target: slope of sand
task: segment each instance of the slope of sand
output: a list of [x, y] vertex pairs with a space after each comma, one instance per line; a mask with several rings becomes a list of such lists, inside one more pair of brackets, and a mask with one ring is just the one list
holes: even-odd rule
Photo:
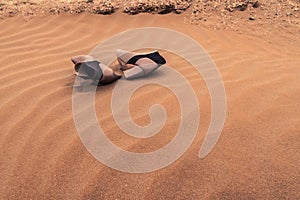
[[[242, 35], [227, 31], [214, 31], [193, 27], [184, 23], [184, 15], [168, 15], [162, 16], [143, 14], [136, 16], [117, 14], [109, 16], [99, 16], [83, 14], [75, 16], [66, 15], [37, 17], [26, 23], [19, 17], [4, 20], [0, 22], [0, 128], [0, 199], [220, 199], [299, 199], [299, 185], [300, 103], [299, 70], [300, 62], [300, 41], [284, 31], [275, 34], [258, 36], [249, 33]], [[216, 63], [223, 78], [227, 96], [227, 116], [222, 135], [216, 147], [204, 160], [200, 160], [197, 155], [210, 120], [210, 99], [203, 80], [184, 60], [166, 52], [162, 52], [171, 66], [187, 77], [193, 87], [198, 89], [196, 93], [200, 103], [201, 111], [200, 129], [192, 146], [180, 159], [170, 166], [159, 171], [147, 174], [129, 174], [113, 170], [96, 161], [87, 151], [78, 137], [73, 120], [72, 111], [72, 86], [74, 82], [73, 67], [69, 57], [79, 54], [87, 54], [100, 42], [121, 31], [131, 28], [145, 26], [157, 26], [175, 29], [187, 34], [205, 47]], [[99, 122], [108, 133], [108, 137], [116, 144], [125, 149], [138, 152], [153, 151], [165, 145], [173, 137], [172, 133], [178, 128], [180, 116], [176, 111], [178, 104], [174, 95], [164, 88], [157, 86], [148, 86], [138, 91], [132, 96], [131, 113], [134, 120], [141, 125], [146, 125], [149, 121], [147, 109], [156, 102], [164, 105], [169, 115], [166, 126], [157, 136], [146, 140], [134, 139], [123, 134], [113, 122], [110, 108], [101, 106], [102, 101], [109, 102], [114, 84], [98, 88], [96, 95], [96, 108]]]

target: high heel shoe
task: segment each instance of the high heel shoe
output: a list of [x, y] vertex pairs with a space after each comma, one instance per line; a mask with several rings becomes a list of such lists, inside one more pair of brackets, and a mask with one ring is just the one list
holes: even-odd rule
[[120, 78], [121, 78], [122, 75], [115, 72], [109, 67], [101, 63], [91, 56], [87, 55], [81, 55], [70, 58], [72, 59], [70, 60], [75, 64], [74, 68], [75, 72], [76, 75], [81, 77], [85, 79], [91, 79], [94, 81], [98, 81], [98, 85], [106, 84], [111, 83]]
[[161, 56], [157, 50], [151, 52], [145, 53], [135, 53], [118, 49], [117, 52], [117, 59], [120, 65], [120, 69], [124, 72], [124, 77], [127, 79], [132, 79], [141, 77], [146, 76], [154, 71], [167, 62], [166, 61], [162, 56]]

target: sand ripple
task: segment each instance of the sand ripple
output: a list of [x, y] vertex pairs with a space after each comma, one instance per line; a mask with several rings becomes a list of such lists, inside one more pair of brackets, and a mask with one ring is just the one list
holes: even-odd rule
[[[0, 22], [0, 74], [0, 178], [0, 199], [156, 199], [160, 198], [179, 199], [207, 199], [211, 198], [246, 199], [286, 199], [299, 199], [299, 172], [300, 106], [299, 70], [300, 62], [300, 47], [286, 36], [274, 35], [272, 41], [252, 35], [240, 35], [231, 32], [211, 31], [189, 27], [184, 24], [181, 16], [152, 16], [146, 15], [132, 16], [117, 14], [109, 17], [88, 15], [72, 16], [65, 15], [36, 18], [25, 24], [20, 18], [8, 19]], [[188, 64], [180, 58], [165, 52], [169, 65], [187, 77], [193, 87], [198, 89], [196, 93], [201, 106], [201, 120], [197, 138], [188, 152], [176, 162], [167, 168], [154, 173], [137, 175], [118, 172], [108, 168], [97, 161], [88, 153], [77, 135], [72, 116], [72, 86], [74, 81], [73, 70], [70, 57], [77, 54], [86, 54], [101, 41], [112, 35], [128, 28], [141, 27], [145, 24], [151, 26], [163, 26], [184, 32], [200, 42], [209, 52], [218, 66], [223, 78], [227, 94], [228, 111], [225, 126], [218, 145], [205, 160], [200, 160], [197, 155], [210, 119], [210, 99], [204, 82]], [[165, 105], [170, 117], [161, 133], [147, 140], [135, 139], [122, 133], [114, 122], [109, 107], [100, 107], [103, 101], [110, 103], [112, 84], [98, 89], [96, 95], [96, 108], [99, 122], [108, 133], [108, 137], [116, 144], [125, 149], [138, 152], [153, 151], [167, 144], [174, 136], [173, 132], [177, 129], [180, 116], [177, 111], [178, 103], [173, 94], [161, 87], [147, 87], [137, 92], [132, 98], [131, 112], [134, 120], [143, 126], [149, 122], [147, 108], [157, 102]], [[155, 99], [157, 93], [162, 95]]]

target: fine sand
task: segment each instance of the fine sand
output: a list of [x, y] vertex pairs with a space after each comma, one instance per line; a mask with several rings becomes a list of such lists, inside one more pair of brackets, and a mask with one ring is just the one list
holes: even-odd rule
[[[10, 18], [0, 21], [0, 175], [0, 199], [300, 199], [299, 190], [300, 171], [299, 167], [300, 125], [300, 67], [300, 44], [295, 35], [299, 29], [279, 30], [266, 34], [248, 32], [241, 34], [235, 32], [193, 27], [185, 22], [185, 15], [168, 14], [163, 15], [140, 14], [133, 16], [118, 13], [107, 16], [85, 14], [36, 17], [26, 22], [20, 17]], [[227, 113], [225, 125], [219, 141], [211, 153], [204, 159], [198, 159], [198, 153], [210, 121], [210, 98], [204, 81], [190, 65], [180, 58], [167, 52], [161, 52], [166, 57], [168, 64], [186, 77], [196, 92], [201, 109], [201, 121], [197, 136], [189, 150], [176, 162], [164, 169], [146, 174], [132, 174], [116, 171], [100, 163], [86, 150], [76, 131], [72, 113], [72, 93], [74, 80], [73, 67], [70, 58], [75, 55], [89, 53], [97, 44], [115, 34], [128, 29], [145, 26], [156, 26], [169, 28], [185, 33], [201, 44], [213, 58], [222, 76], [227, 96]], [[130, 107], [132, 117], [140, 126], [149, 123], [148, 110], [151, 105], [158, 103], [164, 105], [168, 114], [167, 124], [158, 135], [148, 139], [135, 139], [124, 134], [115, 123], [109, 106], [104, 107], [103, 102], [109, 105], [114, 84], [99, 87], [96, 93], [96, 110], [99, 122], [109, 138], [121, 148], [136, 152], [149, 152], [161, 148], [173, 138], [180, 121], [179, 106], [174, 94], [166, 89], [156, 85], [144, 87], [133, 95]]]

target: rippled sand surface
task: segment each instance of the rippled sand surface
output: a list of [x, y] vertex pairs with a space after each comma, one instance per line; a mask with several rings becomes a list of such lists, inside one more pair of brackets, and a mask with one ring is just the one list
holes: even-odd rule
[[[136, 16], [129, 16], [121, 13], [108, 16], [82, 15], [74, 16], [66, 15], [37, 17], [25, 23], [20, 17], [0, 21], [0, 144], [0, 199], [275, 199], [299, 199], [299, 186], [300, 102], [299, 68], [300, 64], [300, 44], [288, 34], [275, 34], [271, 37], [248, 34], [239, 34], [228, 31], [212, 31], [184, 24], [184, 17], [172, 14], [163, 16], [143, 14]], [[169, 28], [185, 33], [201, 44], [213, 58], [222, 76], [227, 96], [227, 115], [225, 125], [219, 141], [211, 153], [204, 159], [198, 159], [198, 153], [210, 121], [210, 98], [204, 81], [188, 62], [177, 56], [166, 51], [162, 51], [170, 66], [185, 76], [195, 90], [199, 103], [201, 118], [198, 133], [190, 149], [178, 160], [167, 168], [147, 174], [128, 174], [111, 169], [97, 161], [85, 148], [76, 131], [72, 113], [73, 67], [70, 58], [75, 55], [89, 53], [96, 45], [115, 34], [128, 29], [147, 26], [156, 26]], [[126, 150], [137, 152], [149, 152], [159, 149], [172, 140], [180, 122], [179, 106], [175, 95], [165, 88], [155, 85], [145, 86], [134, 93], [129, 106], [132, 117], [137, 124], [146, 126], [149, 122], [148, 109], [154, 104], [158, 103], [164, 106], [168, 114], [167, 123], [160, 133], [148, 139], [137, 139], [124, 134], [117, 126], [113, 119], [110, 106], [102, 106], [104, 102], [109, 105], [115, 84], [98, 87], [96, 94], [96, 110], [99, 122], [113, 143]]]

